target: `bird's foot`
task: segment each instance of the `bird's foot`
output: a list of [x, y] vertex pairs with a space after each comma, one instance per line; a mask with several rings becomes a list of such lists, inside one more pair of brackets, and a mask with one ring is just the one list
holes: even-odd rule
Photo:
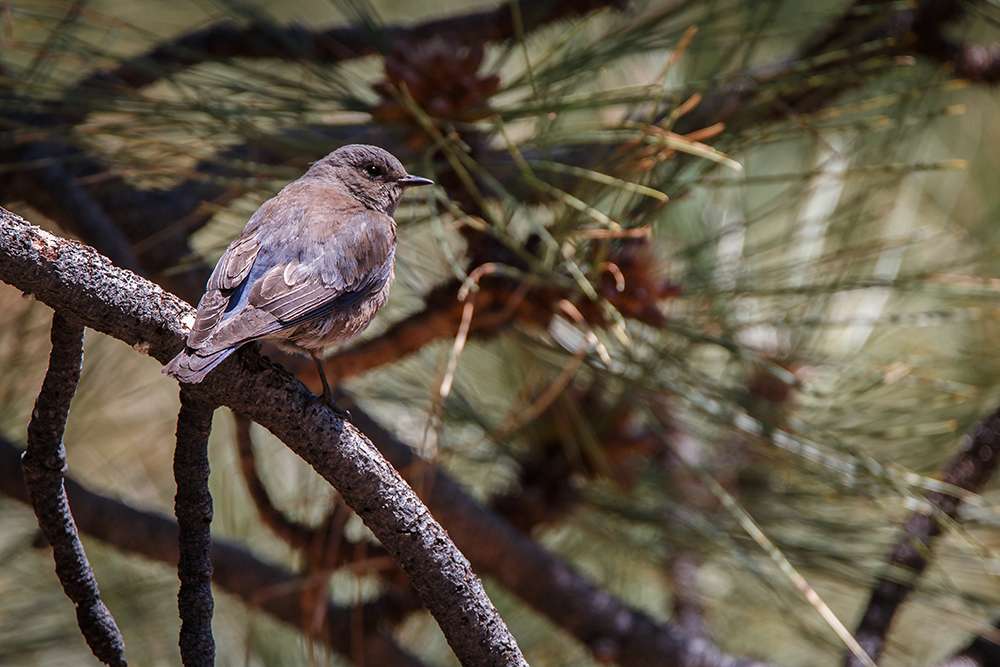
[[351, 414], [349, 410], [338, 405], [332, 391], [325, 390], [320, 397], [338, 418], [349, 421], [351, 418]]
[[336, 401], [333, 390], [326, 376], [324, 368], [321, 360], [314, 352], [310, 351], [309, 353], [313, 360], [316, 367], [317, 373], [322, 381], [323, 389], [321, 396], [322, 399], [333, 412], [342, 420], [350, 420], [351, 416], [348, 410], [340, 407]]

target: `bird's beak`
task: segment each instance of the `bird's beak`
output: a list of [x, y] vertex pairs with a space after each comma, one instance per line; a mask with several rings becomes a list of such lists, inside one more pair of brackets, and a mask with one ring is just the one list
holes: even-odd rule
[[428, 185], [433, 185], [434, 183], [432, 180], [422, 177], [411, 175], [407, 175], [397, 180], [397, 182], [405, 188]]

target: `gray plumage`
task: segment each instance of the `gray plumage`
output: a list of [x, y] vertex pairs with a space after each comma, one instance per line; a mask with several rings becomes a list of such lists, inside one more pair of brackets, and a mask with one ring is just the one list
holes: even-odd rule
[[374, 146], [350, 145], [338, 149], [312, 165], [306, 173], [263, 204], [220, 258], [201, 298], [185, 350], [164, 366], [164, 372], [183, 382], [197, 383], [242, 345], [255, 340], [273, 339], [284, 347], [311, 353], [352, 338], [366, 327], [387, 298], [394, 271], [396, 224], [392, 217], [402, 193], [408, 186], [430, 184], [429, 180], [408, 175], [400, 162], [388, 152]]

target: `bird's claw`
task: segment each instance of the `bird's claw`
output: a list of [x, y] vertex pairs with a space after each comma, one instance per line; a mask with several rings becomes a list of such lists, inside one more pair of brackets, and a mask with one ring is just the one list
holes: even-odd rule
[[336, 416], [342, 420], [350, 421], [351, 417], [351, 414], [349, 410], [338, 405], [331, 391], [324, 391], [321, 397], [323, 401]]
[[347, 421], [351, 421], [351, 414], [349, 410], [338, 406], [335, 402], [331, 400], [327, 400], [327, 405], [336, 416], [342, 420]]

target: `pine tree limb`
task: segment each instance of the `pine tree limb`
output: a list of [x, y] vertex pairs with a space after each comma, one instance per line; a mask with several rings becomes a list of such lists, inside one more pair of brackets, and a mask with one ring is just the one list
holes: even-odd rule
[[74, 602], [78, 624], [89, 647], [96, 657], [106, 664], [118, 667], [126, 665], [123, 639], [114, 619], [101, 598], [96, 579], [87, 558], [70, 510], [64, 485], [64, 475], [67, 465], [63, 436], [71, 402], [79, 381], [83, 355], [83, 325], [59, 313], [53, 315], [51, 335], [52, 349], [48, 368], [28, 426], [28, 443], [22, 461], [25, 486], [43, 534], [52, 547], [56, 572], [66, 594]]
[[[91, 491], [68, 476], [64, 485], [80, 531], [120, 550], [172, 566], [178, 563], [178, 527], [173, 519], [157, 512], [138, 509], [126, 503]], [[216, 539], [212, 541], [213, 581], [216, 586], [238, 598], [250, 608], [259, 610], [305, 634], [310, 620], [302, 615], [301, 594], [306, 585], [302, 577], [278, 565], [261, 560], [244, 547], [226, 539]], [[363, 655], [367, 664], [406, 667], [421, 667], [423, 663], [399, 647], [378, 623], [378, 619], [397, 614], [395, 601], [391, 595], [383, 595], [365, 603], [361, 613], [365, 625], [364, 644], [358, 647], [355, 640], [356, 607], [343, 607], [326, 600], [324, 623], [318, 637], [322, 642], [348, 659]], [[21, 449], [0, 436], [0, 494], [30, 504], [29, 497], [20, 473]]]
[[992, 626], [992, 639], [985, 636], [977, 636], [964, 647], [942, 662], [938, 663], [936, 667], [993, 667], [1000, 664], [1000, 642], [996, 639], [1000, 634], [1000, 618]]
[[214, 605], [211, 587], [212, 572], [210, 527], [213, 513], [212, 499], [209, 488], [209, 472], [208, 445], [214, 407], [192, 394], [188, 386], [182, 385], [180, 392], [180, 410], [178, 416], [173, 469], [176, 483], [175, 514], [177, 518], [179, 547], [178, 576], [180, 583], [178, 602], [181, 623], [179, 645], [183, 664], [187, 667], [210, 667], [215, 661], [215, 647], [212, 625]]
[[[927, 494], [926, 499], [929, 508], [912, 513], [902, 527], [902, 535], [888, 555], [886, 570], [878, 579], [854, 636], [872, 659], [877, 661], [884, 649], [888, 634], [896, 613], [914, 589], [920, 577], [927, 568], [934, 543], [942, 531], [942, 517], [953, 520], [957, 519], [962, 500], [958, 494], [934, 491]], [[969, 492], [978, 492], [994, 473], [1000, 460], [1000, 408], [980, 422], [966, 439], [961, 449], [943, 469], [940, 480], [947, 485]], [[854, 667], [858, 664], [852, 655], [845, 658], [845, 664]]]
[[276, 536], [288, 545], [303, 554], [311, 570], [334, 570], [354, 562], [363, 553], [365, 559], [383, 559], [389, 557], [379, 546], [365, 544], [363, 550], [354, 547], [360, 546], [350, 542], [343, 533], [349, 511], [337, 501], [326, 516], [317, 526], [307, 525], [286, 515], [274, 502], [258, 472], [251, 430], [251, 420], [234, 413], [234, 426], [237, 451], [241, 472], [247, 487], [247, 491], [262, 522]]
[[[517, 655], [516, 644], [500, 621], [465, 559], [367, 438], [354, 425], [341, 421], [320, 401], [286, 373], [248, 348], [219, 367], [197, 389], [204, 399], [232, 407], [267, 428], [331, 482], [408, 573], [423, 602], [435, 616], [459, 657], [497, 646], [504, 656]], [[376, 439], [397, 467], [427, 480], [428, 502], [481, 571], [491, 575], [600, 655], [624, 665], [649, 665], [649, 656], [687, 666], [726, 667], [762, 665], [759, 661], [728, 656], [704, 638], [691, 639], [675, 627], [659, 623], [614, 598], [482, 506], [441, 471], [417, 460], [409, 447], [375, 433]], [[187, 332], [181, 321], [192, 316], [191, 307], [139, 277], [116, 268], [90, 248], [50, 235], [0, 208], [0, 279], [34, 295], [51, 307], [73, 313], [92, 326], [166, 363], [181, 348]]]
[[[377, 29], [353, 26], [314, 30], [295, 24], [282, 26], [263, 21], [254, 21], [247, 25], [222, 22], [183, 35], [123, 62], [111, 69], [92, 73], [70, 88], [64, 98], [73, 102], [109, 87], [142, 88], [200, 64], [235, 59], [272, 59], [309, 61], [328, 65], [377, 53], [399, 42], [417, 42], [437, 38], [473, 44], [501, 41], [516, 37], [518, 33], [510, 5], [505, 3], [494, 9], [440, 18], [409, 26], [390, 26]], [[524, 32], [530, 32], [555, 21], [582, 15], [604, 7], [623, 7], [622, 0], [516, 0]]]
[[[270, 430], [329, 481], [406, 571], [423, 604], [431, 611], [459, 659], [472, 664], [525, 665], [516, 643], [465, 558], [413, 492], [360, 431], [334, 414], [324, 403], [286, 373], [247, 348], [211, 374], [202, 384], [192, 386], [192, 393], [201, 400], [229, 406]], [[53, 236], [0, 208], [0, 278], [46, 302], [51, 307], [74, 314], [99, 330], [132, 345], [165, 362], [181, 349], [186, 332], [182, 320], [191, 316], [190, 306], [138, 276], [114, 267], [108, 260], [86, 246]]]
[[352, 419], [402, 474], [423, 490], [423, 497], [478, 569], [490, 575], [532, 607], [584, 644], [599, 661], [617, 663], [626, 667], [644, 667], [656, 660], [682, 667], [767, 667], [766, 663], [749, 658], [727, 655], [707, 638], [688, 635], [675, 625], [658, 622], [601, 589], [575, 569], [549, 552], [505, 520], [488, 510], [436, 465], [420, 458], [413, 449], [395, 437], [355, 404], [338, 397], [340, 404], [351, 411]]

